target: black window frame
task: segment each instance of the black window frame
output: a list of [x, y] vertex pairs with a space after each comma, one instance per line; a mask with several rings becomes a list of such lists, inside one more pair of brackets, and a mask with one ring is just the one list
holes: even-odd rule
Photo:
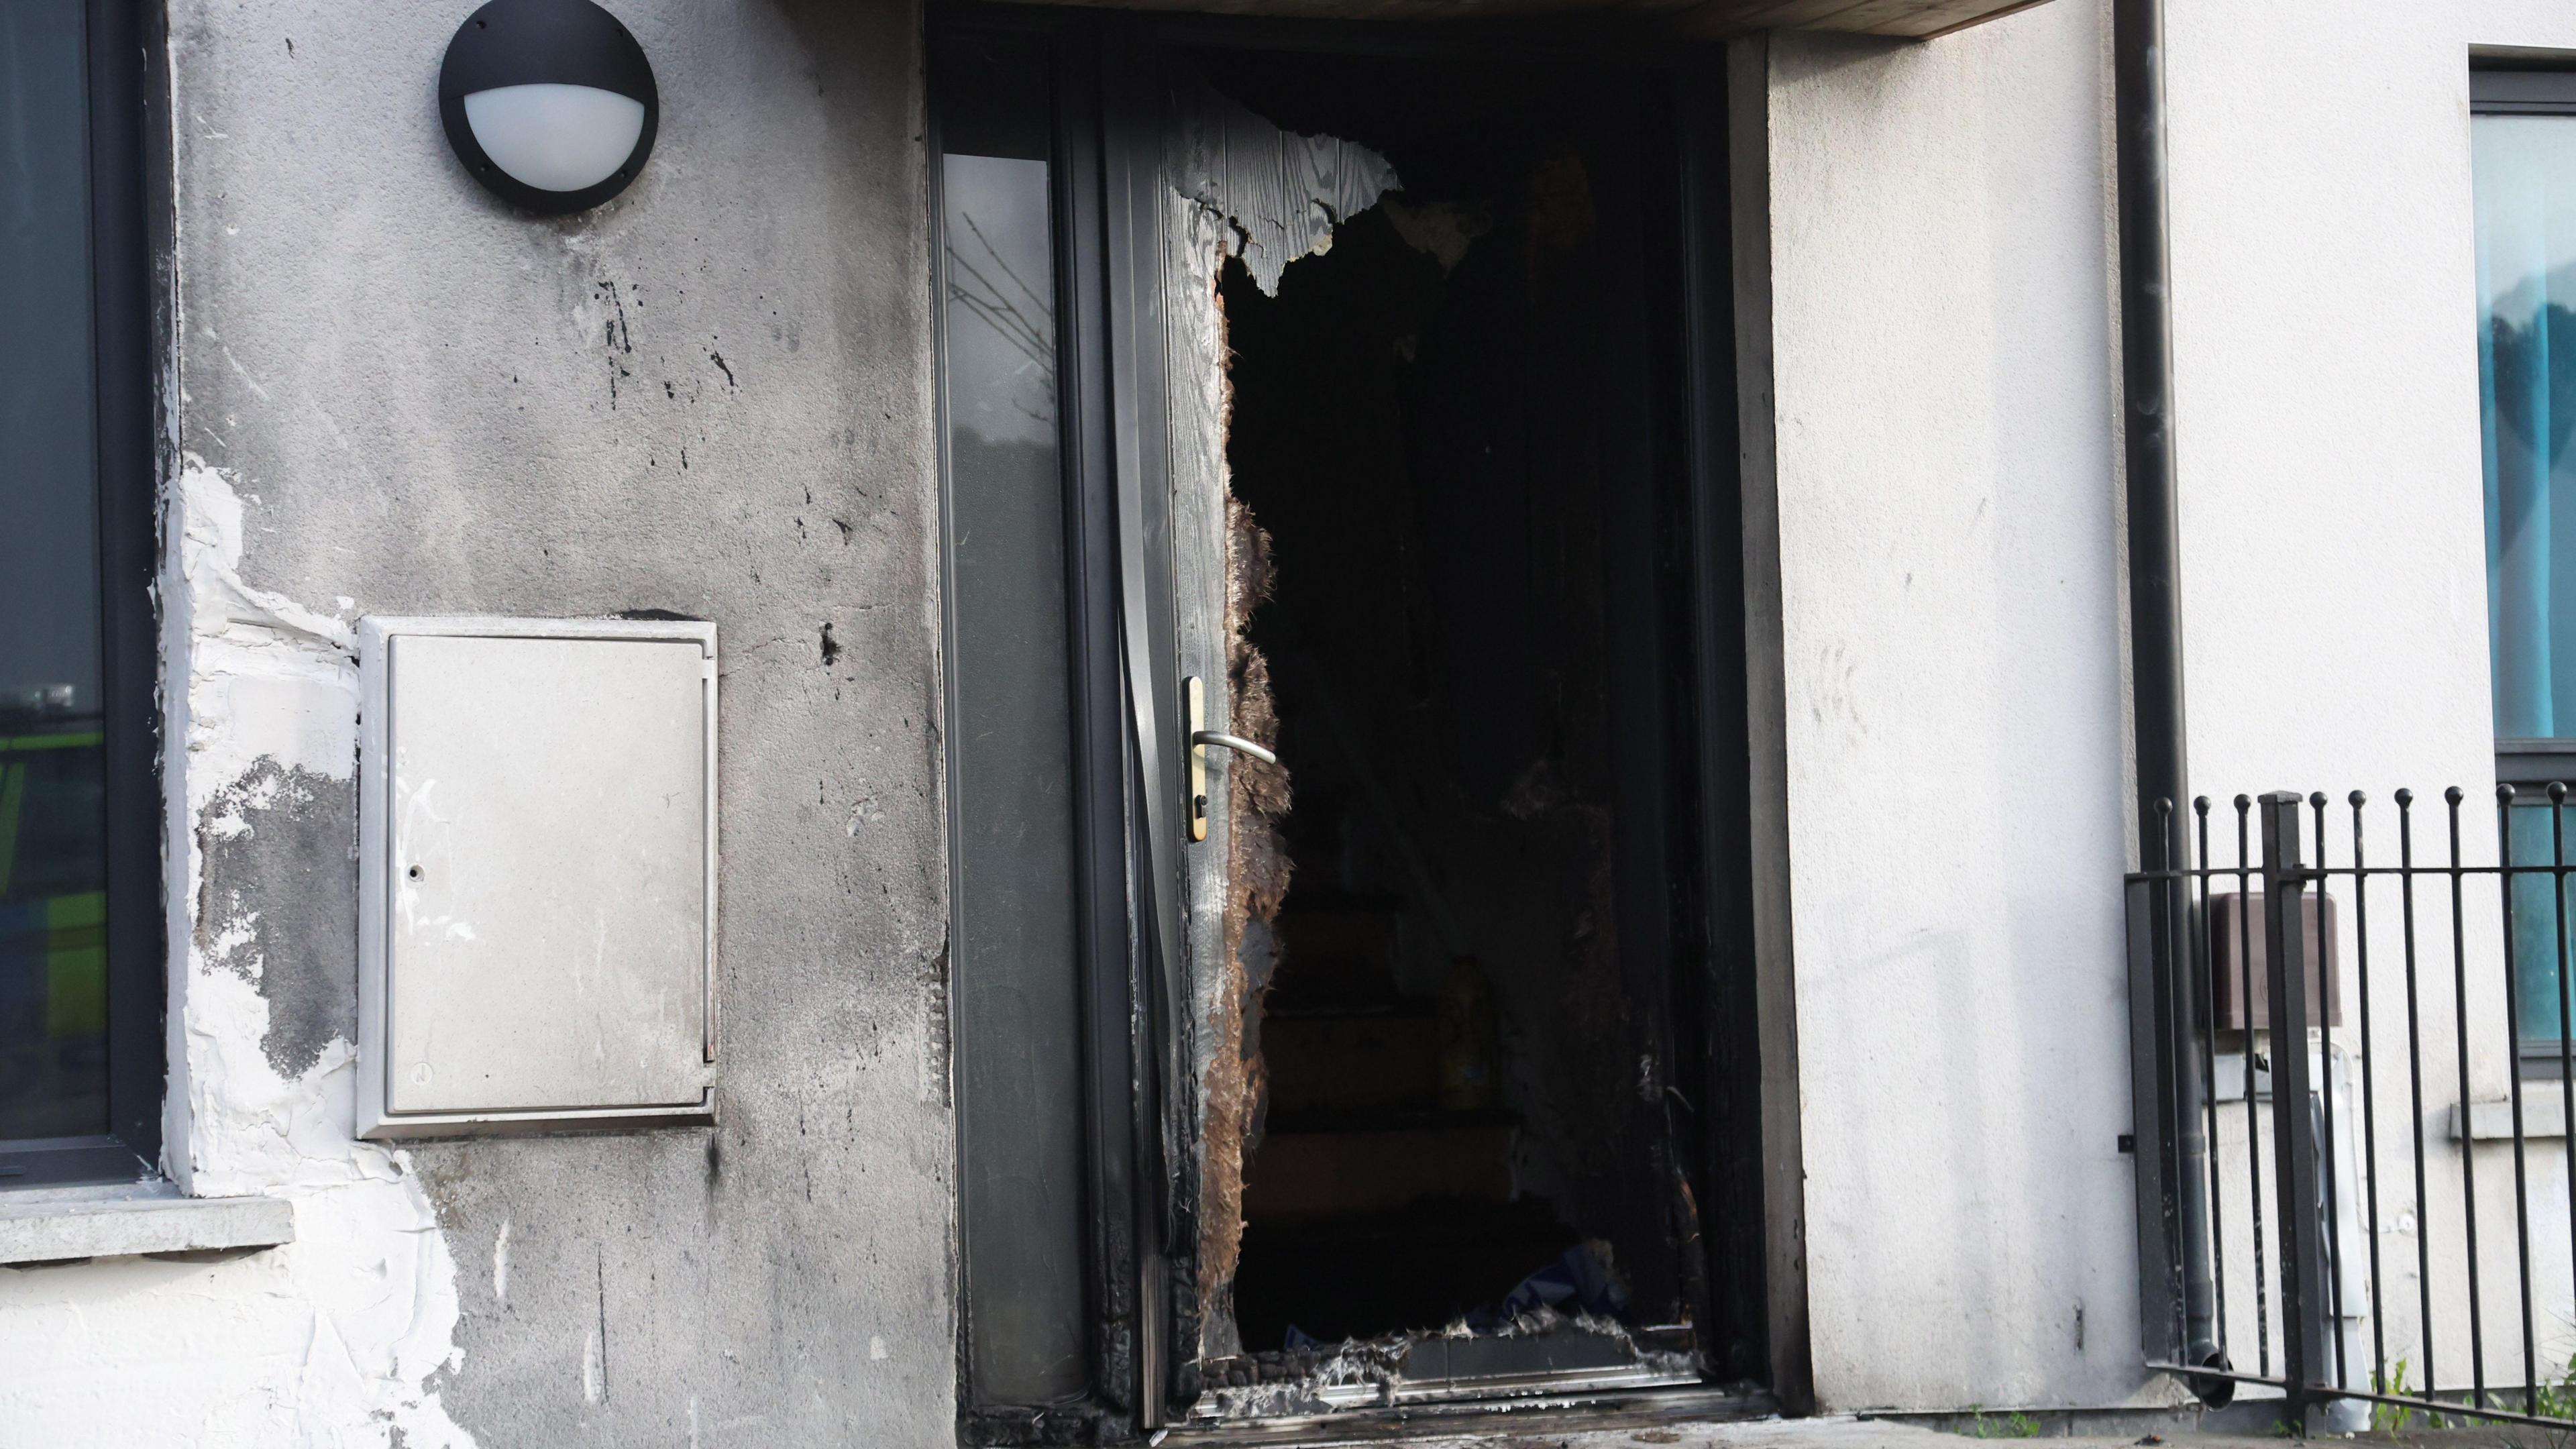
[[[2576, 54], [2548, 58], [2524, 55], [2473, 57], [2470, 73], [2471, 115], [2552, 115], [2576, 117]], [[2542, 739], [2513, 738], [2497, 734], [2493, 740], [2497, 782], [2535, 791], [2552, 782], [2576, 782], [2576, 738]], [[2553, 1064], [2558, 1054], [2553, 1043], [2548, 1052]]]
[[[2472, 115], [2550, 115], [2576, 118], [2576, 55], [2524, 54], [2474, 57], [2470, 74]], [[2499, 735], [2494, 737], [2495, 777], [2499, 784], [2513, 786], [2524, 801], [2516, 809], [2548, 809], [2543, 793], [2550, 783], [2576, 783], [2576, 738], [2516, 738]], [[2562, 1074], [2566, 1054], [2555, 1036], [2523, 1036], [2516, 1030], [2516, 1053], [2521, 1077], [2555, 1079]]]
[[2576, 114], [2576, 53], [2546, 58], [2528, 56], [2474, 58], [2470, 73], [2472, 114]]
[[0, 1142], [0, 1192], [27, 1187], [137, 1181], [159, 1174], [168, 1062], [164, 1026], [166, 986], [159, 750], [157, 615], [153, 592], [158, 567], [154, 246], [150, 85], [160, 54], [154, 7], [134, 0], [89, 0], [84, 9], [91, 215], [92, 318], [101, 603], [109, 1131], [98, 1135]]

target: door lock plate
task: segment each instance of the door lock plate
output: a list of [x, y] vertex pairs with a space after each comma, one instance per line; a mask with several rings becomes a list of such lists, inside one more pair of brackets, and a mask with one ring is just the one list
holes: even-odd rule
[[1209, 832], [1209, 807], [1207, 757], [1208, 746], [1200, 737], [1205, 727], [1205, 681], [1193, 675], [1183, 682], [1186, 716], [1184, 738], [1189, 741], [1189, 801], [1188, 832], [1191, 842], [1205, 842]]

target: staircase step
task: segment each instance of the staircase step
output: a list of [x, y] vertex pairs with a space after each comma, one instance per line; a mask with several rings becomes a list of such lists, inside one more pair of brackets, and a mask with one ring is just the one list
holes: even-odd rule
[[1324, 904], [1291, 903], [1275, 922], [1281, 945], [1280, 967], [1273, 981], [1273, 1002], [1284, 1008], [1328, 1009], [1390, 1003], [1398, 999], [1395, 984], [1401, 945], [1401, 910], [1396, 904], [1368, 901]]
[[1427, 1200], [1395, 1212], [1294, 1223], [1248, 1222], [1236, 1285], [1237, 1312], [1247, 1346], [1282, 1344], [1289, 1324], [1326, 1341], [1396, 1330], [1437, 1328], [1466, 1313], [1498, 1304], [1529, 1273], [1550, 1263], [1579, 1240], [1542, 1201], [1526, 1197], [1506, 1204]]
[[1438, 1102], [1438, 1019], [1427, 1011], [1404, 1014], [1348, 1013], [1268, 1016], [1261, 1025], [1260, 1048], [1267, 1066], [1272, 1120], [1309, 1114], [1372, 1111], [1416, 1112], [1430, 1110]]
[[1421, 1199], [1438, 1197], [1474, 1202], [1502, 1202], [1511, 1199], [1513, 1129], [1508, 1120], [1479, 1119], [1465, 1124], [1316, 1132], [1271, 1132], [1259, 1143], [1246, 1186], [1243, 1209], [1247, 1220], [1291, 1221], [1392, 1210]]

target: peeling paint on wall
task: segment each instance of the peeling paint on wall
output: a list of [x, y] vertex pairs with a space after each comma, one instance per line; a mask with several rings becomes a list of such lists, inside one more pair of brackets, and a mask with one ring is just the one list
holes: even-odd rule
[[[264, 758], [243, 778], [218, 793], [199, 832], [205, 898], [198, 902], [194, 938], [198, 951], [253, 985], [269, 1006], [269, 1023], [260, 1045], [280, 1076], [294, 1079], [312, 1070], [331, 1043], [356, 1040], [355, 1002], [346, 977], [349, 943], [357, 934], [354, 782], [286, 768]], [[225, 922], [256, 922], [257, 953], [216, 950]]]
[[[284, 0], [172, 0], [167, 19], [167, 197], [157, 248], [166, 656], [170, 1170], [197, 1192], [267, 1192], [295, 1203], [298, 1243], [216, 1263], [103, 1262], [0, 1277], [0, 1444], [314, 1446], [517, 1444], [732, 1442], [938, 1444], [954, 1435], [954, 1136], [947, 1102], [937, 509], [922, 34], [903, 7], [642, 0], [617, 5], [674, 91], [728, 98], [666, 134], [661, 159], [612, 205], [559, 221], [520, 216], [479, 189], [447, 148], [434, 105], [385, 102], [382, 80], [439, 53], [459, 14]], [[715, 621], [747, 646], [726, 661], [724, 1126], [699, 1130], [358, 1147], [349, 1138], [353, 886], [336, 884], [347, 850], [356, 700], [348, 628], [364, 611], [603, 617], [646, 608]], [[584, 1339], [601, 1338], [600, 1403], [583, 1399]], [[824, 619], [839, 657], [818, 668]]]

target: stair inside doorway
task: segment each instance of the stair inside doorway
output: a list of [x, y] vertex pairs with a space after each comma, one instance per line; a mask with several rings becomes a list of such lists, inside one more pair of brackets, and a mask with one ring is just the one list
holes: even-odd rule
[[1467, 1078], [1494, 1070], [1491, 1031], [1456, 991], [1428, 1001], [1397, 988], [1403, 904], [1395, 899], [1293, 897], [1279, 919], [1283, 961], [1259, 1028], [1269, 1081], [1268, 1120], [1247, 1179], [1244, 1266], [1236, 1281], [1236, 1313], [1248, 1349], [1263, 1350], [1440, 1326], [1501, 1303], [1528, 1272], [1554, 1261], [1580, 1240], [1543, 1200], [1515, 1195], [1512, 1157], [1519, 1121]]

